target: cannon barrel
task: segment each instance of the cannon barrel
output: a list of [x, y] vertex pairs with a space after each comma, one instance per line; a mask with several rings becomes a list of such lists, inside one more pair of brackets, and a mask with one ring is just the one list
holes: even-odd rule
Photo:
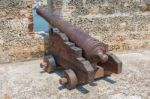
[[36, 9], [38, 15], [40, 15], [42, 17], [51, 25], [58, 28], [60, 31], [65, 33], [70, 39], [72, 41], [78, 46], [82, 48], [84, 52], [84, 56], [88, 59], [95, 62], [95, 63], [102, 62], [107, 62], [108, 58], [108, 57], [106, 53], [108, 49], [108, 46], [105, 44], [91, 37], [88, 33], [84, 32], [83, 32], [78, 28], [70, 24], [69, 22], [65, 21], [57, 16], [53, 14], [47, 9], [43, 7], [40, 7]]

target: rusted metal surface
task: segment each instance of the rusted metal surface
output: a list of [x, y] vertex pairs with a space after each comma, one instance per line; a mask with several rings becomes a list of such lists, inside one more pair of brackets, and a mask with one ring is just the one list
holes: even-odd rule
[[105, 44], [89, 36], [88, 33], [82, 32], [80, 30], [69, 23], [52, 14], [47, 10], [43, 8], [39, 8], [37, 11], [39, 15], [40, 15], [49, 22], [52, 26], [56, 27], [58, 28], [52, 28], [50, 32], [49, 33], [49, 46], [48, 55], [45, 55], [43, 62], [40, 67], [44, 68], [44, 70], [48, 72], [52, 72], [57, 70], [59, 69], [63, 69], [64, 73], [59, 81], [62, 85], [69, 89], [76, 87], [76, 85], [85, 83], [92, 82], [97, 79], [103, 77], [107, 75], [111, 75], [113, 73], [121, 73], [122, 64], [120, 60], [113, 54], [108, 52], [108, 46]]
[[82, 32], [81, 31], [79, 28], [77, 28], [69, 23], [63, 20], [49, 12], [49, 10], [41, 7], [37, 9], [37, 13], [50, 23], [51, 25], [60, 29], [60, 31], [64, 32], [71, 40], [84, 50], [85, 57], [89, 59], [91, 61], [97, 62], [98, 63], [100, 61], [105, 62], [109, 59], [108, 58], [106, 54], [107, 50], [108, 50], [108, 46], [105, 44], [89, 36], [88, 33]]

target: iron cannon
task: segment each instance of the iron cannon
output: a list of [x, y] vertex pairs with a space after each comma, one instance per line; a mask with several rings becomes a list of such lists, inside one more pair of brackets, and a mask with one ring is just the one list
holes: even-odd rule
[[36, 9], [37, 13], [37, 14], [44, 18], [53, 28], [49, 31], [49, 45], [48, 54], [45, 55], [41, 64], [41, 67], [49, 73], [55, 71], [59, 69], [63, 69], [64, 73], [59, 81], [60, 83], [61, 84], [69, 89], [75, 88], [76, 86], [77, 85], [85, 83], [92, 82], [97, 79], [111, 74], [114, 73], [118, 74], [121, 73], [122, 67], [122, 63], [114, 54], [109, 52], [108, 49], [108, 45], [92, 37], [87, 33], [82, 31], [78, 28], [72, 25], [68, 22], [51, 13], [48, 9], [45, 9], [44, 7], [40, 7]]

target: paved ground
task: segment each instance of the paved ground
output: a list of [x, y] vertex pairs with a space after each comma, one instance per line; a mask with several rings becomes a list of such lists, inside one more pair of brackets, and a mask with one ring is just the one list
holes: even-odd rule
[[40, 60], [32, 61], [28, 62], [24, 62], [9, 64], [0, 64], [0, 99], [54, 99], [150, 99], [150, 50], [144, 50], [140, 51], [132, 52], [117, 53], [117, 55], [123, 62], [123, 72], [119, 75], [115, 75], [115, 74], [108, 78], [104, 78], [101, 80], [97, 81], [93, 83], [82, 86], [79, 86], [75, 89], [71, 90], [71, 91], [64, 88], [59, 84], [58, 80], [60, 77], [56, 74], [58, 73], [47, 74], [49, 73], [44, 73], [40, 67], [39, 66]]

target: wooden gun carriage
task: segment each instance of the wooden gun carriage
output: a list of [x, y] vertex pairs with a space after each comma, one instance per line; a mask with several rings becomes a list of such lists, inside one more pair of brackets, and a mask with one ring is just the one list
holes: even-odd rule
[[77, 85], [85, 83], [92, 82], [96, 79], [103, 77], [107, 75], [112, 75], [110, 74], [114, 73], [118, 74], [121, 73], [122, 67], [122, 63], [114, 54], [109, 52], [108, 49], [108, 45], [93, 38], [87, 33], [81, 31], [81, 30], [67, 22], [57, 16], [54, 15], [46, 9], [42, 7], [41, 7], [37, 9], [37, 13], [41, 16], [55, 28], [52, 28], [50, 32], [49, 33], [49, 46], [48, 52], [49, 54], [44, 56], [43, 63], [41, 63], [41, 67], [45, 70], [50, 73], [50, 72], [58, 70], [60, 68], [64, 70], [64, 73], [59, 81], [60, 83], [61, 84], [69, 89], [73, 89]]

